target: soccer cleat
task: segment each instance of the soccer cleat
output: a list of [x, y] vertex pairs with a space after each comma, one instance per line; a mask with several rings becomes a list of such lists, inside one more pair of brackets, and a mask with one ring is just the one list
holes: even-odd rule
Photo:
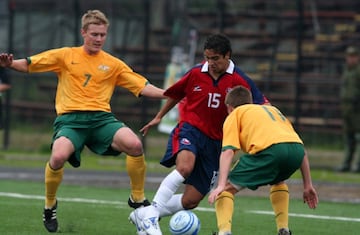
[[281, 228], [278, 233], [278, 235], [291, 235], [292, 234], [290, 230], [283, 228]]
[[147, 235], [147, 234], [143, 228], [142, 229], [141, 223], [141, 219], [139, 217], [139, 210], [138, 209], [134, 210], [134, 211], [130, 213], [129, 217], [129, 221], [136, 226], [137, 231], [137, 235]]
[[213, 232], [212, 235], [231, 235], [231, 232], [218, 232], [220, 233], [216, 232]]
[[57, 231], [58, 227], [58, 223], [56, 214], [57, 206], [57, 200], [55, 204], [52, 208], [48, 209], [44, 209], [43, 214], [43, 221], [44, 225], [47, 230], [47, 231], [52, 233]]
[[141, 202], [135, 202], [132, 197], [131, 194], [128, 200], [128, 205], [132, 208], [136, 209], [142, 206], [149, 206], [150, 204], [150, 203], [146, 198]]
[[162, 235], [158, 221], [158, 217], [149, 217], [142, 220], [142, 226], [145, 231], [147, 235]]
[[156, 208], [152, 205], [151, 206], [140, 208], [138, 209], [140, 210], [144, 210], [141, 212], [143, 216], [144, 215], [142, 219], [142, 228], [146, 231], [147, 235], [162, 235], [162, 233], [159, 224], [159, 213]]

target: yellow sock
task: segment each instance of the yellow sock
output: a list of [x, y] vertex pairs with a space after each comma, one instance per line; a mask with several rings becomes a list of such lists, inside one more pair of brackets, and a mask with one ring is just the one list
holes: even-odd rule
[[234, 195], [226, 191], [223, 191], [217, 198], [215, 202], [216, 215], [217, 219], [217, 223], [219, 232], [231, 232], [232, 221], [232, 217], [234, 208]]
[[275, 218], [278, 231], [281, 228], [288, 228], [288, 219], [289, 199], [289, 195], [288, 186], [285, 184], [281, 184], [279, 185], [273, 185], [270, 189], [270, 200], [275, 214]]
[[62, 181], [63, 176], [64, 168], [58, 169], [59, 170], [54, 170], [50, 167], [49, 162], [46, 164], [45, 171], [45, 207], [47, 208], [51, 208], [55, 205], [56, 199], [56, 193], [59, 186]]
[[127, 172], [130, 178], [131, 192], [132, 199], [136, 202], [140, 202], [144, 200], [145, 196], [144, 191], [145, 180], [146, 166], [145, 159], [144, 155], [136, 157], [131, 156], [127, 155], [126, 158], [126, 166]]

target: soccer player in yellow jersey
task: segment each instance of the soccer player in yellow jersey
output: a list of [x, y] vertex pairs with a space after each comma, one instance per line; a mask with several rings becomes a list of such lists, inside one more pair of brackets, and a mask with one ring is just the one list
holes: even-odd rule
[[82, 20], [81, 34], [83, 38], [83, 45], [79, 47], [67, 47], [49, 50], [23, 59], [13, 59], [13, 55], [5, 53], [0, 54], [0, 66], [10, 68], [17, 71], [30, 73], [41, 72], [55, 72], [58, 78], [56, 97], [56, 107], [57, 117], [54, 123], [54, 131], [51, 156], [45, 168], [45, 207], [43, 217], [44, 225], [49, 232], [56, 232], [58, 228], [58, 222], [56, 216], [57, 203], [56, 194], [63, 177], [64, 164], [68, 162], [74, 167], [79, 167], [81, 162], [80, 154], [85, 145], [94, 152], [101, 155], [118, 155], [122, 152], [127, 153], [126, 162], [127, 170], [130, 178], [131, 194], [128, 202], [129, 206], [136, 208], [142, 205], [150, 205], [144, 194], [144, 186], [146, 165], [141, 141], [135, 133], [111, 113], [110, 100], [116, 86], [126, 88], [136, 96], [146, 96], [156, 98], [165, 98], [163, 94], [164, 90], [151, 85], [146, 78], [136, 73], [121, 60], [102, 50], [106, 38], [109, 25], [108, 18], [99, 10], [90, 10], [83, 15]]
[[[276, 218], [277, 230], [279, 235], [290, 235], [291, 233], [288, 227], [288, 216], [289, 196], [288, 187], [285, 182], [296, 170], [300, 168], [304, 187], [303, 198], [310, 208], [316, 208], [318, 201], [318, 196], [312, 184], [309, 162], [302, 141], [289, 122], [276, 107], [268, 105], [260, 105], [252, 103], [252, 99], [251, 92], [243, 86], [237, 86], [228, 93], [225, 100], [229, 114], [224, 123], [223, 132], [222, 152], [220, 158], [220, 163], [218, 185], [210, 194], [208, 198], [209, 203], [215, 203], [218, 228], [219, 232], [214, 234], [227, 235], [231, 234], [231, 224], [234, 205], [234, 194], [242, 189], [248, 188], [255, 191], [259, 186], [267, 185], [271, 185], [270, 192], [270, 199]], [[239, 150], [245, 152], [231, 170], [231, 167], [234, 155]]]

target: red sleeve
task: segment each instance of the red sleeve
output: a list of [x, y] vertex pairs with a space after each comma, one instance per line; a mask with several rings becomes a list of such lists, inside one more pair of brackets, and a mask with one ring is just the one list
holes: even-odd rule
[[179, 80], [167, 89], [166, 90], [164, 94], [164, 95], [174, 99], [180, 100], [186, 96], [186, 91], [189, 75], [191, 73], [187, 73]]

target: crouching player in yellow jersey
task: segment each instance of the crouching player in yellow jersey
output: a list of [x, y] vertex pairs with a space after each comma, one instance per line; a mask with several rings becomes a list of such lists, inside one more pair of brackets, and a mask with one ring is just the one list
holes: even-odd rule
[[[241, 86], [237, 86], [228, 93], [225, 100], [229, 114], [224, 123], [223, 132], [222, 152], [220, 157], [219, 178], [217, 187], [211, 192], [208, 198], [209, 203], [215, 203], [217, 221], [219, 232], [214, 234], [225, 235], [231, 234], [231, 224], [234, 207], [234, 194], [242, 189], [247, 188], [255, 190], [260, 186], [267, 185], [271, 185], [270, 192], [270, 199], [276, 218], [277, 231], [279, 235], [290, 235], [291, 233], [288, 227], [288, 216], [289, 196], [288, 187], [284, 181], [290, 177], [296, 170], [300, 168], [304, 186], [303, 199], [311, 209], [316, 208], [318, 201], [318, 196], [312, 184], [309, 162], [302, 141], [294, 130], [291, 124], [282, 114], [278, 109], [272, 106], [252, 104], [252, 97], [249, 90]], [[244, 153], [234, 167], [230, 170], [234, 155], [238, 150], [242, 150]]]
[[58, 80], [55, 105], [56, 107], [57, 117], [54, 123], [54, 131], [51, 156], [45, 168], [45, 207], [43, 215], [43, 221], [46, 228], [49, 232], [55, 232], [59, 229], [56, 214], [58, 204], [56, 194], [63, 177], [64, 164], [68, 162], [74, 167], [79, 167], [81, 162], [80, 154], [85, 146], [100, 155], [118, 155], [122, 152], [127, 153], [126, 162], [127, 170], [130, 177], [131, 193], [128, 203], [133, 208], [149, 204], [144, 195], [144, 186], [146, 165], [141, 141], [134, 132], [112, 114], [110, 104], [111, 97], [116, 86], [126, 88], [136, 96], [145, 96], [157, 98], [165, 98], [163, 94], [164, 90], [151, 85], [146, 78], [136, 73], [121, 60], [102, 50], [107, 34], [109, 23], [105, 15], [97, 10], [90, 10], [83, 15], [82, 20], [81, 34], [83, 38], [83, 45], [79, 47], [67, 47], [49, 50], [27, 58], [14, 60], [12, 54], [0, 53], [0, 66], [8, 67], [17, 71], [30, 73], [39, 72], [52, 72], [56, 73]]

